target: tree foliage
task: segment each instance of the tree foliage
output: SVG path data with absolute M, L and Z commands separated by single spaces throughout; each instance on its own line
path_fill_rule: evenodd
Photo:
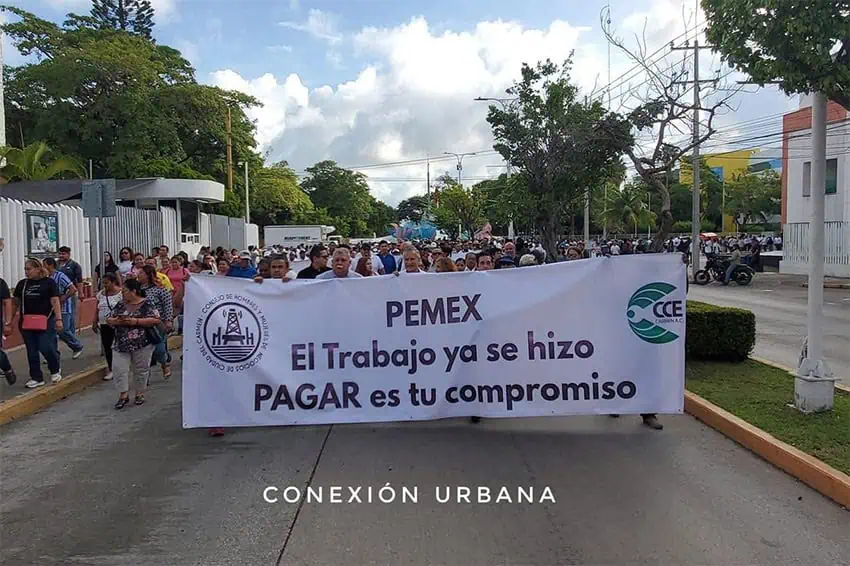
M 727 210 L 735 219 L 737 224 L 763 223 L 769 216 L 780 213 L 781 201 L 781 183 L 779 175 L 775 171 L 769 170 L 762 173 L 756 174 L 743 173 L 735 176 L 726 184 L 727 195 L 726 200 Z
M 85 169 L 75 158 L 54 152 L 48 145 L 42 142 L 36 142 L 21 149 L 7 146 L 0 148 L 0 157 L 6 163 L 0 170 L 0 176 L 5 182 L 24 181 L 42 181 L 57 178 L 81 178 L 85 176 Z
M 114 29 L 138 35 L 150 40 L 152 36 L 154 10 L 149 0 L 92 0 L 92 7 L 90 13 L 90 22 L 101 29 Z M 84 24 L 88 22 L 82 18 L 76 20 Z
M 372 200 L 366 178 L 363 174 L 339 167 L 334 161 L 326 160 L 307 168 L 308 177 L 302 181 L 301 187 L 310 197 L 316 207 L 326 209 L 328 214 L 333 218 L 339 234 L 351 237 L 370 237 L 368 220 L 372 210 Z
M 403 200 L 397 205 L 395 213 L 399 220 L 409 220 L 413 222 L 419 222 L 430 206 L 430 202 L 427 196 L 421 195 L 416 195 Z
M 578 87 L 570 82 L 571 59 L 560 66 L 548 60 L 533 67 L 523 63 L 520 79 L 506 92 L 517 100 L 503 109 L 491 104 L 488 116 L 496 142 L 494 148 L 511 164 L 515 166 L 533 203 L 532 210 L 546 250 L 554 258 L 557 254 L 556 246 L 560 228 L 563 208 L 582 198 L 590 188 L 597 185 L 619 165 L 619 156 L 632 142 L 629 128 L 614 116 L 608 113 L 599 101 L 580 100 Z
M 778 0 L 701 0 L 707 19 L 706 37 L 719 51 L 725 61 L 749 74 L 759 84 L 778 81 L 780 87 L 788 94 L 818 92 L 850 109 L 850 6 L 846 1 Z
M 655 214 L 650 210 L 649 195 L 646 185 L 640 183 L 638 178 L 637 182 L 626 182 L 621 189 L 615 188 L 607 192 L 607 206 L 604 210 L 603 218 L 616 233 L 628 233 L 632 232 L 636 234 L 648 225 L 655 225 Z
M 485 196 L 480 189 L 468 190 L 453 182 L 440 191 L 439 204 L 434 208 L 435 224 L 453 238 L 461 237 L 464 231 L 468 238 L 472 238 L 484 220 L 484 204 Z

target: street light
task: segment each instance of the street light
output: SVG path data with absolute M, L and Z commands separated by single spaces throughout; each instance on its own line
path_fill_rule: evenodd
M 477 155 L 477 152 L 456 153 L 452 152 L 443 152 L 444 155 L 452 155 L 456 157 L 457 161 L 458 180 L 458 184 L 461 185 L 462 160 L 466 156 L 472 156 Z

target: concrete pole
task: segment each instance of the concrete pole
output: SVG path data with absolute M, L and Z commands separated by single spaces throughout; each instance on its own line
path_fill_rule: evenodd
M 245 215 L 245 219 L 246 225 L 250 223 L 249 193 L 248 165 L 247 160 L 244 164 L 245 188 L 245 198 L 246 202 Z
M 833 405 L 834 383 L 831 371 L 823 359 L 823 293 L 825 250 L 825 188 L 827 101 L 825 96 L 819 92 L 814 92 L 812 104 L 812 144 L 813 150 L 811 168 L 811 214 L 809 226 L 809 260 L 807 334 L 806 354 L 799 367 L 795 381 L 795 407 L 804 412 L 818 412 L 831 409 Z
M 700 264 L 700 249 L 699 244 L 700 222 L 700 168 L 699 164 L 700 160 L 699 144 L 695 142 L 699 141 L 699 109 L 700 105 L 699 92 L 699 51 L 698 40 L 694 41 L 694 99 L 693 140 L 695 144 L 693 150 L 693 166 L 692 213 L 692 275 L 694 279 Z
M 583 234 L 585 245 L 585 249 L 589 250 L 591 249 L 590 236 L 590 190 L 588 189 L 585 193 L 584 218 L 584 225 Z

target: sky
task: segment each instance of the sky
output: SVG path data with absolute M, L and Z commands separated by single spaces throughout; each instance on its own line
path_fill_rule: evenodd
M 475 97 L 505 97 L 504 91 L 518 78 L 521 65 L 548 58 L 561 62 L 574 50 L 572 78 L 588 96 L 605 98 L 609 82 L 608 45 L 599 23 L 602 10 L 610 3 L 612 28 L 631 50 L 641 41 L 650 54 L 670 43 L 701 40 L 705 19 L 692 0 L 431 0 L 154 0 L 157 42 L 177 48 L 193 64 L 199 82 L 247 92 L 263 102 L 263 107 L 251 110 L 261 151 L 272 161 L 284 159 L 299 173 L 317 161 L 329 159 L 367 174 L 373 195 L 391 205 L 425 190 L 426 167 L 422 160 L 431 156 L 431 180 L 443 173 L 457 174 L 457 159 L 444 153 L 477 153 L 463 158 L 461 175 L 467 184 L 505 172 L 503 161 L 492 149 L 493 139 L 486 121 L 487 103 L 474 101 Z M 706 144 L 706 152 L 738 148 L 746 138 L 781 130 L 781 114 L 796 109 L 800 103 L 770 87 L 748 86 L 729 100 L 731 107 L 715 120 L 719 135 Z M 646 77 L 621 50 L 611 48 L 611 107 L 620 110 L 635 106 L 636 95 L 646 88 Z M 90 0 L 11 0 L 12 4 L 59 23 L 67 12 L 87 13 Z M 701 79 L 729 72 L 717 55 L 703 49 L 700 56 Z M 660 53 L 665 65 L 680 64 L 686 52 L 669 50 L 669 46 Z M 4 64 L 15 65 L 24 61 L 4 38 Z M 734 73 L 726 79 L 733 86 L 747 77 Z M 762 152 L 772 157 L 778 154 L 776 141 Z

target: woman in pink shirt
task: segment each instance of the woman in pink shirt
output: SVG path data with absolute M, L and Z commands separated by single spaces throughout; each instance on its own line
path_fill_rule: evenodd
M 182 323 L 183 301 L 185 289 L 185 282 L 190 278 L 190 271 L 183 266 L 183 257 L 176 255 L 170 259 L 170 265 L 162 272 L 167 276 L 173 287 L 173 301 L 174 311 L 178 319 L 178 334 L 182 334 Z

